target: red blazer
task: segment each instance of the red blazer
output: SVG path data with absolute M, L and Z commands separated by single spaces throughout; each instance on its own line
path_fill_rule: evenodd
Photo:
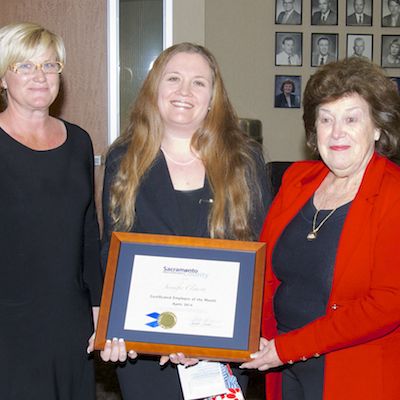
M 322 354 L 326 355 L 325 366 L 324 400 L 400 400 L 400 168 L 375 153 L 368 166 L 358 192 L 350 207 L 339 242 L 334 270 L 332 289 L 325 316 L 318 319 L 302 328 L 277 337 L 276 324 L 273 311 L 273 297 L 279 282 L 272 272 L 272 255 L 275 244 L 284 229 L 317 189 L 329 171 L 321 161 L 298 162 L 292 165 L 284 175 L 282 186 L 269 211 L 260 240 L 267 242 L 266 280 L 265 285 L 262 335 L 268 339 L 275 338 L 278 355 L 284 363 L 297 362 Z M 281 381 L 279 372 L 267 372 L 267 400 L 281 400 Z

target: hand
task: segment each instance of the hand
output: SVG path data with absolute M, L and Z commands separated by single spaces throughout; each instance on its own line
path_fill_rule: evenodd
M 88 341 L 87 353 L 90 354 L 94 349 L 94 342 L 96 331 L 98 319 L 99 311 L 99 307 L 92 307 L 93 323 L 94 327 L 94 331 Z
M 184 354 L 182 353 L 173 353 L 168 356 L 161 356 L 159 365 L 164 365 L 169 361 L 170 361 L 175 364 L 181 364 L 185 366 L 189 366 L 197 364 L 200 360 L 193 358 L 186 358 Z
M 248 368 L 246 369 L 256 368 L 261 371 L 263 371 L 283 365 L 277 353 L 274 340 L 269 341 L 265 338 L 261 338 L 260 341 L 259 351 L 255 353 L 250 355 L 253 360 L 240 365 L 240 368 Z
M 89 355 L 92 351 L 93 353 L 94 347 L 94 341 L 96 332 L 93 332 L 93 333 L 89 339 L 88 342 L 87 352 Z
M 115 362 L 119 361 L 122 362 L 126 361 L 127 357 L 133 359 L 137 357 L 137 353 L 131 349 L 128 354 L 126 347 L 125 342 L 122 338 L 118 339 L 114 337 L 112 341 L 108 339 L 104 347 L 104 350 L 99 353 L 103 361 L 110 361 Z

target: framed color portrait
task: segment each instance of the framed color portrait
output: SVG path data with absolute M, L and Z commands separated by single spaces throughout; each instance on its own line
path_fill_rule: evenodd
M 276 13 L 275 22 L 276 24 L 291 25 L 301 25 L 302 21 L 302 0 L 275 0 L 275 7 Z
M 390 77 L 391 80 L 397 89 L 400 96 L 400 77 Z
M 347 57 L 354 57 L 365 58 L 372 61 L 373 53 L 373 34 L 347 34 L 347 47 L 346 51 Z
M 300 108 L 301 100 L 301 76 L 287 75 L 276 75 L 275 78 L 274 106 L 276 108 Z

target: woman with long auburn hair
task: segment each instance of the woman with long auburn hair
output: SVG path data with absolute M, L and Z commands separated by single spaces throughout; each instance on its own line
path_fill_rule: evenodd
M 104 266 L 107 257 L 111 230 L 146 233 L 245 240 L 257 240 L 262 222 L 271 199 L 261 147 L 240 129 L 238 118 L 228 98 L 217 63 L 213 55 L 204 47 L 189 43 L 181 43 L 168 48 L 157 58 L 142 87 L 132 110 L 128 127 L 122 136 L 112 145 L 107 157 L 103 198 L 104 220 L 105 224 L 102 253 Z M 129 356 L 136 359 L 119 367 L 117 372 L 124 399 L 139 398 L 154 399 L 163 398 L 180 399 L 181 392 L 174 364 L 168 364 L 161 367 L 154 358 L 139 357 L 132 351 Z M 102 355 L 104 360 L 125 361 L 127 357 L 124 341 L 116 339 L 108 341 Z

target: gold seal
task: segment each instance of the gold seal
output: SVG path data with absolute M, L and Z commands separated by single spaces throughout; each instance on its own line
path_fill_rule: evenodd
M 160 314 L 158 318 L 158 323 L 161 328 L 165 329 L 169 329 L 175 326 L 177 321 L 177 319 L 174 313 L 170 312 L 164 312 Z

